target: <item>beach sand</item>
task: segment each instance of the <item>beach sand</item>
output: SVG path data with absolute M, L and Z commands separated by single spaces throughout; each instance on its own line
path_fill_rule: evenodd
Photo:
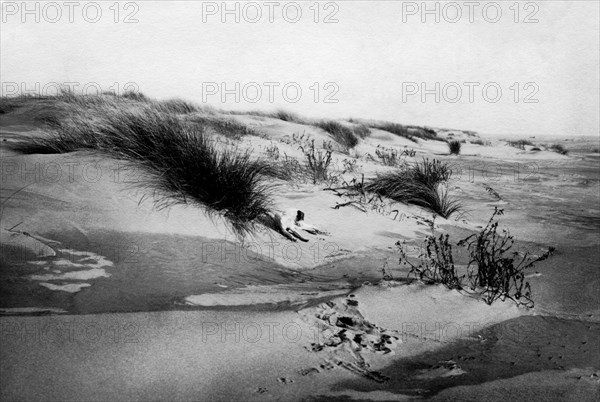
M 579 322 L 575 324 L 525 315 L 511 303 L 500 303 L 490 306 L 439 286 L 391 284 L 387 286 L 366 286 L 348 296 L 296 311 L 256 311 L 237 309 L 84 315 L 56 315 L 36 317 L 2 317 L 0 321 L 2 332 L 1 400 L 292 400 L 324 398 L 391 400 L 434 396 L 440 400 L 501 400 L 509 396 L 511 400 L 542 399 L 597 400 L 600 379 L 597 367 L 600 324 Z M 549 338 L 546 331 L 560 331 L 561 339 Z
M 507 210 L 500 223 L 520 240 L 517 245 L 540 255 L 548 245 L 557 247 L 557 255 L 537 265 L 531 277 L 536 307 L 529 311 L 509 301 L 488 305 L 468 294 L 404 280 L 408 271 L 398 266 L 393 243 L 403 239 L 416 248 L 429 232 L 431 213 L 413 206 L 390 204 L 365 212 L 353 206 L 334 207 L 343 200 L 322 186 L 303 183 L 282 186 L 275 199 L 278 206 L 304 210 L 307 220 L 330 233 L 311 237 L 308 243 L 292 243 L 270 230 L 261 231 L 242 242 L 222 221 L 207 218 L 198 208 L 175 206 L 159 212 L 135 185 L 139 172 L 126 169 L 117 161 L 82 152 L 60 155 L 19 155 L 2 145 L 2 211 L 0 400 L 287 400 L 320 399 L 393 400 L 428 398 L 443 400 L 598 400 L 600 385 L 600 312 L 598 263 L 598 178 L 593 179 L 597 160 L 545 151 L 518 150 L 497 139 L 488 146 L 464 143 L 461 157 L 448 157 L 446 143 L 420 140 L 418 144 L 376 129 L 351 154 L 335 153 L 334 165 L 340 170 L 346 160 L 356 158 L 366 178 L 388 169 L 364 156 L 375 152 L 377 144 L 417 150 L 416 159 L 436 157 L 450 162 L 461 175 L 454 177 L 449 189 L 468 206 L 468 215 L 435 220 L 436 227 L 457 239 L 484 226 L 495 205 Z M 300 156 L 292 134 L 305 132 L 322 142 L 328 134 L 313 127 L 258 116 L 236 116 L 265 135 L 243 138 L 240 145 L 261 154 L 274 143 L 289 156 Z M 5 144 L 40 131 L 25 110 L 2 117 L 0 134 Z M 395 278 L 391 281 L 382 281 L 382 265 Z M 471 139 L 468 134 L 455 131 L 455 138 Z M 501 196 L 497 198 L 482 184 L 486 183 Z

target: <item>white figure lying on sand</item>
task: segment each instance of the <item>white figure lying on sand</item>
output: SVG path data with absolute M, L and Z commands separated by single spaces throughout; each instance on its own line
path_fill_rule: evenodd
M 329 234 L 326 232 L 322 231 L 315 226 L 304 221 L 305 213 L 295 208 L 291 208 L 284 211 L 277 211 L 267 216 L 262 218 L 262 223 L 281 234 L 285 237 L 292 241 L 296 241 L 298 239 L 308 243 L 308 239 L 303 237 L 298 231 L 303 230 L 313 235 L 320 234 Z

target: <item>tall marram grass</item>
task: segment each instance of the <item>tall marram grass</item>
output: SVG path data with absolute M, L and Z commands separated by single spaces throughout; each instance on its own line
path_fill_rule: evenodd
M 200 111 L 200 108 L 192 103 L 184 100 L 175 98 L 176 99 L 169 99 L 162 101 L 154 101 L 157 109 L 166 113 L 183 114 L 188 114 L 198 112 Z
M 422 159 L 422 161 L 387 173 L 381 174 L 367 184 L 365 189 L 400 202 L 416 205 L 431 210 L 446 219 L 454 213 L 462 210 L 462 206 L 458 200 L 453 199 L 444 183 L 450 178 L 451 170 L 448 165 L 437 160 Z
M 246 115 L 262 117 L 266 117 L 278 119 L 283 121 L 296 123 L 301 124 L 309 124 L 309 119 L 307 119 L 294 113 L 287 111 L 283 109 L 279 109 L 271 112 L 267 111 L 254 110 L 242 111 L 228 111 L 220 110 L 219 112 L 223 114 L 236 115 Z
M 423 158 L 421 163 L 417 162 L 408 169 L 408 175 L 418 182 L 430 187 L 433 187 L 439 183 L 448 181 L 451 177 L 452 171 L 448 164 L 435 159 L 430 160 L 427 158 Z
M 300 123 L 304 123 L 305 121 L 306 120 L 295 114 L 282 109 L 280 109 L 271 114 L 271 116 L 279 119 L 283 121 Z
M 220 216 L 226 218 L 236 232 L 242 234 L 253 229 L 258 218 L 271 209 L 271 188 L 264 179 L 268 175 L 272 175 L 271 167 L 264 161 L 251 159 L 250 154 L 229 148 L 217 148 L 203 126 L 184 121 L 179 115 L 165 112 L 148 103 L 132 103 L 117 97 L 74 97 L 60 100 L 46 117 L 52 129 L 46 136 L 28 138 L 25 142 L 15 145 L 16 149 L 24 153 L 63 153 L 81 150 L 93 150 L 124 161 L 146 173 L 140 185 L 152 195 L 159 208 L 175 204 L 190 204 L 200 206 L 211 216 Z
M 400 124 L 389 122 L 380 122 L 382 123 L 371 124 L 370 127 L 388 132 L 396 135 L 402 137 L 409 139 L 410 141 L 417 142 L 417 139 L 434 140 L 442 140 L 433 129 L 428 128 L 424 127 L 410 126 L 405 126 Z
M 11 112 L 21 107 L 28 101 L 34 100 L 33 96 L 24 96 L 12 97 L 2 96 L 0 99 L 0 114 L 6 114 Z
M 371 135 L 371 131 L 370 129 L 367 125 L 363 124 L 357 124 L 353 127 L 353 131 L 355 135 L 362 139 L 363 139 Z
M 236 139 L 249 135 L 256 136 L 262 136 L 259 132 L 244 124 L 233 119 L 209 115 L 193 115 L 187 120 L 195 124 L 211 130 L 211 131 L 229 138 Z
M 144 102 L 148 102 L 151 100 L 146 95 L 140 92 L 132 91 L 127 91 L 120 95 L 124 98 L 136 101 Z
M 348 149 L 355 147 L 359 141 L 357 137 L 352 129 L 333 120 L 323 120 L 314 124 L 318 127 L 329 133 L 334 139 L 334 140 Z
M 378 129 L 383 130 L 396 135 L 411 140 L 409 141 L 417 142 L 416 137 L 404 126 L 399 124 L 393 123 L 382 123 L 380 124 L 372 125 L 372 127 Z

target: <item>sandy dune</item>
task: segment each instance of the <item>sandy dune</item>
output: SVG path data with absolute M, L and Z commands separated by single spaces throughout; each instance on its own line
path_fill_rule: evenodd
M 470 296 L 439 287 L 404 283 L 407 272 L 398 266 L 393 243 L 404 239 L 416 247 L 428 232 L 432 213 L 414 206 L 386 203 L 365 211 L 351 205 L 336 208 L 344 199 L 309 182 L 280 184 L 275 199 L 278 207 L 304 210 L 307 220 L 326 230 L 329 235 L 308 235 L 310 241 L 293 243 L 267 228 L 241 241 L 222 221 L 210 219 L 198 208 L 175 206 L 159 212 L 135 185 L 141 172 L 124 169 L 122 162 L 83 152 L 60 155 L 19 155 L 2 145 L 2 276 L 20 285 L 19 291 L 6 284 L 0 320 L 2 338 L 0 376 L 1 400 L 298 400 L 310 397 L 381 400 L 432 397 L 442 400 L 500 400 L 507 397 L 514 400 L 541 400 L 558 397 L 567 400 L 594 400 L 598 398 L 598 339 L 600 315 L 597 292 L 598 275 L 592 271 L 598 239 L 593 230 L 598 211 L 588 173 L 563 170 L 577 158 L 546 151 L 519 150 L 495 139 L 487 146 L 464 143 L 461 156 L 450 157 L 445 142 L 420 140 L 418 144 L 378 129 L 349 153 L 334 152 L 334 168 L 341 172 L 347 160 L 356 160 L 357 170 L 341 177 L 372 176 L 389 168 L 369 158 L 380 144 L 401 150 L 406 147 L 416 150 L 415 159 L 437 157 L 451 162 L 462 174 L 450 183 L 450 189 L 467 204 L 468 214 L 435 221 L 437 229 L 459 237 L 484 225 L 495 205 L 507 208 L 502 222 L 534 252 L 541 253 L 544 247 L 562 242 L 561 256 L 532 272 L 537 308 L 529 312 L 505 301 L 490 306 Z M 281 155 L 302 157 L 293 135 L 309 135 L 318 142 L 331 140 L 322 129 L 265 117 L 237 116 L 233 117 L 261 131 L 263 137 L 244 137 L 239 145 L 265 157 L 267 147 L 277 146 Z M 17 113 L 2 119 L 1 136 L 8 142 L 39 133 L 27 114 Z M 572 306 L 555 297 L 557 284 L 565 284 L 584 300 Z M 578 191 L 581 210 L 577 216 L 566 217 L 558 206 Z M 591 274 L 568 283 L 559 264 L 571 263 Z M 360 285 L 361 281 L 379 282 L 384 261 L 397 281 Z M 468 141 L 472 136 L 453 130 L 454 137 Z M 541 329 L 556 336 L 548 340 L 535 331 Z M 26 317 L 13 315 L 44 314 L 51 315 Z M 482 184 L 492 185 L 496 196 Z

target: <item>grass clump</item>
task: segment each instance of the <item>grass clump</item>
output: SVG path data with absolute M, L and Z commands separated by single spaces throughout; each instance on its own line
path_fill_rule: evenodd
M 23 106 L 26 101 L 35 98 L 24 96 L 18 96 L 10 97 L 4 96 L 0 98 L 0 114 L 6 114 L 11 112 Z
M 560 144 L 554 144 L 550 146 L 549 149 L 553 151 L 563 155 L 567 155 L 569 151 Z
M 354 133 L 354 131 L 348 127 L 339 123 L 339 122 L 331 120 L 323 120 L 314 124 L 318 127 L 329 133 L 334 139 L 334 140 L 348 149 L 355 147 L 358 143 L 358 139 Z
M 260 133 L 244 124 L 233 119 L 227 118 L 221 118 L 216 116 L 200 115 L 195 115 L 188 120 L 192 123 L 206 128 L 215 133 L 234 139 L 240 139 L 245 136 L 251 135 L 254 136 L 260 136 Z
M 531 142 L 531 141 L 523 139 L 515 141 L 508 141 L 508 144 L 513 147 L 523 150 L 524 150 L 526 145 L 531 146 L 535 145 Z
M 286 111 L 282 109 L 279 109 L 272 114 L 271 117 L 274 117 L 283 121 L 289 122 L 302 123 L 304 120 L 297 115 L 293 113 Z
M 455 155 L 456 155 L 460 154 L 461 148 L 462 145 L 460 141 L 456 140 L 452 140 L 448 142 L 448 145 L 450 154 Z
M 367 125 L 363 124 L 357 124 L 352 129 L 355 135 L 359 138 L 363 139 L 371 135 L 371 131 L 369 127 Z
M 426 127 L 414 126 L 410 125 L 405 127 L 409 128 L 407 129 L 413 130 L 413 135 L 417 137 L 418 138 L 429 140 L 443 141 L 443 139 L 439 137 L 438 136 L 436 131 L 430 128 Z
M 435 159 L 430 161 L 428 158 L 424 158 L 421 163 L 415 163 L 409 171 L 410 176 L 419 183 L 432 187 L 442 182 L 448 181 L 452 173 L 452 171 L 448 164 Z
M 120 96 L 123 98 L 139 102 L 144 102 L 146 103 L 151 101 L 151 99 L 141 92 L 133 91 L 126 91 Z
M 220 134 L 230 137 L 238 138 L 244 135 L 256 135 L 256 133 L 243 124 L 214 116 L 210 109 L 202 108 L 183 100 L 175 99 L 163 101 L 150 99 L 142 93 L 136 92 L 128 92 L 119 97 L 113 94 L 93 95 L 77 95 L 69 91 L 65 91 L 49 101 L 39 102 L 35 114 L 37 120 L 53 128 L 57 128 L 64 131 L 66 126 L 70 125 L 69 130 L 74 132 L 88 130 L 87 125 L 92 121 L 103 122 L 103 116 L 110 114 L 116 114 L 124 110 L 138 110 L 143 111 L 152 110 L 156 112 L 171 115 L 191 115 L 186 117 L 189 121 L 208 126 Z
M 367 184 L 364 189 L 392 199 L 396 201 L 419 206 L 430 210 L 445 218 L 450 217 L 453 213 L 461 211 L 462 207 L 459 201 L 452 198 L 444 182 L 448 181 L 452 172 L 448 165 L 437 160 L 422 159 L 422 162 L 400 168 L 393 172 L 381 174 Z
M 170 99 L 162 101 L 155 101 L 157 109 L 161 111 L 166 113 L 181 114 L 189 114 L 199 112 L 200 108 L 192 103 L 184 100 L 178 99 Z
M 402 125 L 394 123 L 383 123 L 372 126 L 374 128 L 386 131 L 396 135 L 411 140 L 409 141 L 417 142 L 416 138 L 409 129 Z
M 388 122 L 382 122 L 384 123 L 372 124 L 371 127 L 373 128 L 383 130 L 391 133 L 408 139 L 414 142 L 418 142 L 418 139 L 435 140 L 441 141 L 442 139 L 438 137 L 436 132 L 432 129 L 424 127 L 410 126 L 405 126 L 400 124 Z
M 271 204 L 270 188 L 263 179 L 272 172 L 270 166 L 262 161 L 252 160 L 248 152 L 239 152 L 235 149 L 217 149 L 207 133 L 205 127 L 184 121 L 176 115 L 163 112 L 152 104 L 138 103 L 132 107 L 121 99 L 103 100 L 81 97 L 83 99 L 69 99 L 58 107 L 60 115 L 51 120 L 52 132 L 42 137 L 33 137 L 17 145 L 18 150 L 27 153 L 63 153 L 81 150 L 93 150 L 127 162 L 132 167 L 140 168 L 145 174 L 139 185 L 153 195 L 158 207 L 165 207 L 175 204 L 191 204 L 201 207 L 210 215 L 222 216 L 230 223 L 235 231 L 240 234 L 252 229 L 257 218 L 269 211 Z
M 145 103 L 151 105 L 161 112 L 177 114 L 187 114 L 199 112 L 201 109 L 196 105 L 190 102 L 178 98 L 163 100 L 155 100 L 148 97 L 141 92 L 127 91 L 121 95 L 122 98 L 141 103 Z
M 242 111 L 225 111 L 221 110 L 220 113 L 224 114 L 237 115 L 245 115 L 261 117 L 272 118 L 278 119 L 283 121 L 296 123 L 301 124 L 309 124 L 307 119 L 300 116 L 294 113 L 281 109 L 272 112 L 256 110 Z
M 6 98 L 0 98 L 0 114 L 5 114 L 10 112 L 18 108 L 20 105 L 16 102 L 9 100 Z

